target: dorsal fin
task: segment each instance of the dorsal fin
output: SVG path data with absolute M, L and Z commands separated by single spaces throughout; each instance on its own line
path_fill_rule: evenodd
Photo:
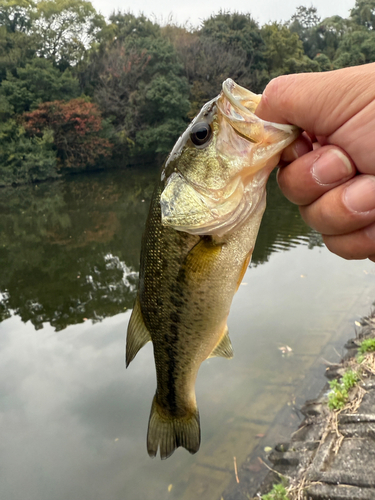
M 228 332 L 228 328 L 226 325 L 225 330 L 225 332 L 220 341 L 216 346 L 210 355 L 209 358 L 214 357 L 223 357 L 229 359 L 233 358 L 234 354 L 232 345 L 229 336 Z
M 138 296 L 137 296 L 129 323 L 127 331 L 126 350 L 126 368 L 134 358 L 138 352 L 147 342 L 151 341 L 151 336 L 145 324 L 143 319 L 140 305 Z

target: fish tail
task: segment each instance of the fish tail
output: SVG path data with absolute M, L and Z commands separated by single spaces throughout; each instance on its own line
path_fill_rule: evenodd
M 160 449 L 160 455 L 161 459 L 165 459 L 172 455 L 175 450 L 181 446 L 188 450 L 192 454 L 196 453 L 199 449 L 200 445 L 200 426 L 198 409 L 189 415 L 179 418 L 168 418 L 161 409 L 156 399 L 156 394 L 152 404 L 149 421 L 147 439 L 147 448 L 149 456 L 153 458 L 156 456 L 158 448 Z

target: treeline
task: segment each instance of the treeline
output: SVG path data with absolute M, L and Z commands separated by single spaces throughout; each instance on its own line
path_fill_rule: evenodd
M 375 61 L 375 0 L 357 0 L 347 19 L 335 16 L 321 20 L 315 7 L 300 7 L 288 22 L 258 25 L 249 14 L 220 12 L 203 21 L 200 28 L 194 29 L 169 23 L 163 27 L 142 15 L 136 16 L 129 13 L 113 13 L 107 22 L 87 0 L 0 0 L 0 185 L 17 184 L 56 177 L 64 172 L 125 165 L 167 154 L 178 136 L 203 104 L 220 91 L 222 81 L 229 76 L 244 86 L 260 94 L 270 79 L 282 74 L 329 70 Z

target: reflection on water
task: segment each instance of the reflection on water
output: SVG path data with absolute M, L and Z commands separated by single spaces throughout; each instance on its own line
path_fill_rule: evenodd
M 66 181 L 9 189 L 0 191 L 0 260 L 3 271 L 0 277 L 1 307 L 1 318 L 7 318 L 12 310 L 25 321 L 29 320 L 39 329 L 46 321 L 59 330 L 86 319 L 99 320 L 120 313 L 132 306 L 137 276 L 141 234 L 154 184 L 155 173 L 138 173 L 130 171 L 123 175 L 100 175 L 73 177 Z
M 63 181 L 0 191 L 0 426 L 0 498 L 6 500 L 93 500 L 218 499 L 234 476 L 233 457 L 237 459 L 241 479 L 241 464 L 269 427 L 280 408 L 292 399 L 307 371 L 322 354 L 333 361 L 338 360 L 334 349 L 353 333 L 354 313 L 366 313 L 373 298 L 374 270 L 371 262 L 346 262 L 328 253 L 318 236 L 303 224 L 296 208 L 282 197 L 273 178 L 269 186 L 269 203 L 262 225 L 252 263 L 235 298 L 228 323 L 235 352 L 234 360 L 213 359 L 203 363 L 198 376 L 197 395 L 201 416 L 202 448 L 194 457 L 180 449 L 167 461 L 148 459 L 145 443 L 148 417 L 155 386 L 155 375 L 151 345 L 144 347 L 127 371 L 124 367 L 124 338 L 136 287 L 141 236 L 156 173 L 128 171 L 74 177 Z M 283 358 L 279 348 L 286 344 L 294 350 L 291 356 Z
M 141 236 L 156 175 L 155 170 L 139 172 L 128 170 L 124 173 L 72 177 L 65 181 L 0 190 L 0 260 L 2 271 L 0 278 L 0 320 L 10 317 L 11 311 L 21 317 L 24 322 L 30 320 L 38 330 L 47 322 L 59 330 L 87 319 L 98 320 L 117 314 L 132 307 L 138 270 Z M 307 244 L 311 247 L 320 243 L 315 234 L 301 221 L 296 208 L 285 200 L 274 181 L 269 184 L 269 197 L 272 201 L 271 207 L 266 213 L 253 258 L 253 264 L 266 262 L 272 252 L 289 248 L 299 244 Z

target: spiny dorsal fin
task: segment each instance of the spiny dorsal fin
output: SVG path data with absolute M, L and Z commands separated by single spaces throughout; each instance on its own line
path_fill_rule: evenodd
M 170 416 L 166 416 L 160 407 L 157 401 L 157 397 L 155 394 L 150 414 L 147 438 L 147 448 L 149 456 L 155 458 L 159 447 L 161 459 L 165 459 L 172 455 L 176 448 L 182 446 L 192 454 L 196 453 L 200 446 L 200 426 L 198 409 L 196 408 L 192 412 L 178 418 Z
M 132 313 L 129 323 L 127 332 L 126 349 L 126 368 L 134 358 L 138 352 L 147 342 L 151 341 L 151 337 L 149 332 L 147 328 L 144 323 L 143 319 L 140 305 L 138 296 L 137 297 Z
M 223 336 L 220 341 L 214 349 L 210 355 L 209 358 L 214 357 L 223 357 L 229 359 L 233 358 L 234 354 L 232 345 L 229 337 L 228 330 L 227 326 L 226 326 L 224 335 Z

